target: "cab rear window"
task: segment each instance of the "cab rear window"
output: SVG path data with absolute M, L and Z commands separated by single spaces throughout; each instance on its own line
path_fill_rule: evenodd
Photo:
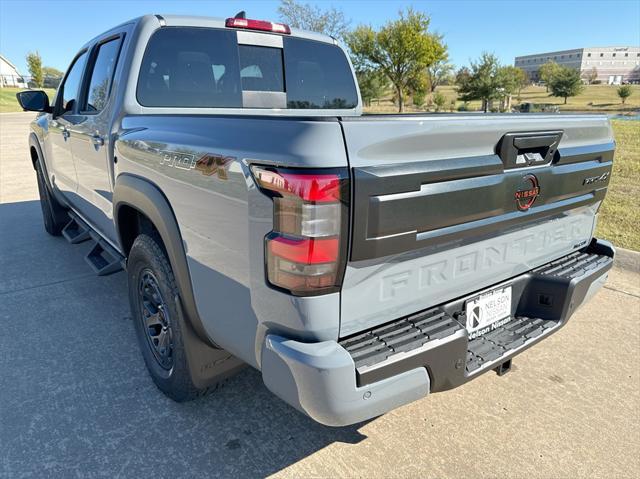
M 238 45 L 236 31 L 206 28 L 180 27 L 166 27 L 157 31 L 150 39 L 143 60 L 137 86 L 137 99 L 141 105 L 151 107 L 184 107 L 243 108 L 243 92 L 276 92 L 285 93 L 287 107 L 293 109 L 348 109 L 357 106 L 357 93 L 350 67 L 342 50 L 334 45 L 304 39 L 288 37 L 283 38 L 283 48 L 249 45 Z

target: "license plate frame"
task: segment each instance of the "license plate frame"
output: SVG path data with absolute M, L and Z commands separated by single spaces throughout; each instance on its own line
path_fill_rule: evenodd
M 497 288 L 493 288 L 471 298 L 465 302 L 466 322 L 466 327 L 468 334 L 470 340 L 492 331 L 501 326 L 509 322 L 512 318 L 511 314 L 513 297 L 511 285 L 507 285 Z

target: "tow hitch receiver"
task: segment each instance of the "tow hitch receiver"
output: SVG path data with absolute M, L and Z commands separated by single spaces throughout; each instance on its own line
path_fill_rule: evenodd
M 498 376 L 502 376 L 506 374 L 511 370 L 512 360 L 510 359 L 502 363 L 494 369 L 495 371 Z

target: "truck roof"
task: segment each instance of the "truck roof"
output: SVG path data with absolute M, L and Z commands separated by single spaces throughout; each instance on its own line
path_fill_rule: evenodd
M 210 28 L 226 28 L 225 23 L 226 19 L 219 17 L 210 17 L 190 15 L 160 14 L 149 14 L 143 16 L 137 17 L 128 21 L 121 23 L 93 38 L 84 45 L 83 48 L 93 43 L 97 38 L 102 37 L 111 31 L 122 27 L 123 25 L 134 24 L 142 26 L 148 23 L 153 23 L 159 26 L 186 26 Z M 313 40 L 326 43 L 337 44 L 337 40 L 330 36 L 316 32 L 309 31 L 296 28 L 291 28 L 291 36 Z M 259 33 L 278 35 L 283 35 L 276 32 L 261 32 Z

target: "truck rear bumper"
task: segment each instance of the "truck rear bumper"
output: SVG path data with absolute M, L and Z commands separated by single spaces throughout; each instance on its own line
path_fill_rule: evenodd
M 434 392 L 454 388 L 500 365 L 562 327 L 577 308 L 593 296 L 603 285 L 613 262 L 614 249 L 608 242 L 595 240 L 586 248 L 505 282 L 513 289 L 513 315 L 509 322 L 480 337 L 470 340 L 465 327 L 465 301 L 478 294 L 459 299 L 336 342 L 304 343 L 274 335 L 267 335 L 262 352 L 262 373 L 265 384 L 274 394 L 322 424 L 336 426 L 352 424 L 372 418 Z

